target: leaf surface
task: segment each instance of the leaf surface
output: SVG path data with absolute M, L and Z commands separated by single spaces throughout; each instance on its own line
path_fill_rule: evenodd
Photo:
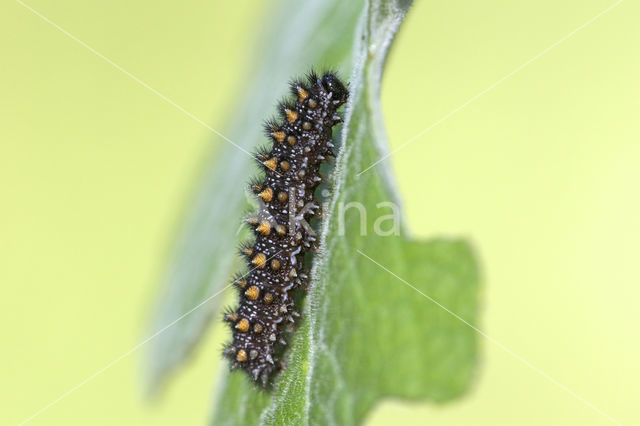
M 397 235 L 380 235 L 392 230 L 390 202 L 399 205 L 387 161 L 360 173 L 386 153 L 387 147 L 380 106 L 380 81 L 388 50 L 410 4 L 406 1 L 371 1 L 365 9 L 357 29 L 352 55 L 354 59 L 350 83 L 351 96 L 341 136 L 341 147 L 332 176 L 331 202 L 321 230 L 321 251 L 314 259 L 311 288 L 305 300 L 303 319 L 294 337 L 287 355 L 288 369 L 278 378 L 273 392 L 258 390 L 240 371 L 221 375 L 212 424 L 356 424 L 361 422 L 376 401 L 384 397 L 445 401 L 463 394 L 472 379 L 477 351 L 476 335 L 472 328 L 477 314 L 478 273 L 472 250 L 466 242 L 452 239 L 412 240 L 402 228 Z M 360 204 L 367 216 L 362 220 L 359 208 L 348 208 L 350 202 Z
M 314 0 L 310 1 L 285 0 L 265 19 L 267 30 L 255 52 L 256 62 L 249 76 L 243 79 L 242 91 L 244 98 L 235 109 L 226 141 L 217 138 L 219 148 L 212 154 L 211 163 L 182 233 L 175 248 L 175 256 L 167 271 L 162 293 L 153 317 L 150 334 L 154 337 L 149 341 L 143 363 L 147 392 L 156 393 L 167 376 L 185 361 L 213 319 L 217 317 L 223 300 L 222 291 L 229 283 L 237 258 L 235 248 L 240 240 L 239 229 L 242 215 L 249 206 L 245 194 L 245 188 L 253 169 L 253 160 L 251 154 L 257 145 L 265 142 L 261 124 L 265 118 L 274 115 L 276 101 L 286 93 L 286 84 L 293 76 L 303 75 L 312 67 L 332 66 L 348 75 L 351 64 L 353 40 L 356 24 L 363 7 L 363 0 L 337 1 Z

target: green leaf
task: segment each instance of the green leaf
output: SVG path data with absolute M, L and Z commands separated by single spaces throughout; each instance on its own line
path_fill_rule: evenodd
M 373 231 L 381 217 L 391 213 L 391 209 L 378 203 L 398 202 L 391 176 L 385 161 L 365 172 L 359 173 L 387 153 L 387 141 L 383 126 L 379 96 L 382 71 L 391 42 L 411 2 L 371 0 L 360 21 L 353 51 L 354 65 L 350 80 L 351 95 L 341 139 L 341 148 L 332 177 L 331 203 L 322 226 L 320 254 L 315 256 L 312 272 L 312 285 L 305 302 L 303 320 L 295 334 L 287 356 L 288 367 L 278 379 L 272 393 L 259 390 L 240 372 L 222 374 L 212 420 L 214 424 L 355 424 L 361 422 L 376 401 L 386 396 L 442 402 L 461 395 L 469 385 L 473 375 L 477 350 L 476 334 L 469 325 L 475 324 L 477 312 L 478 272 L 471 248 L 464 241 L 447 239 L 416 241 L 409 238 L 404 230 L 397 235 L 384 236 Z M 359 211 L 344 208 L 354 202 L 364 206 L 366 234 L 361 231 Z M 390 222 L 385 220 L 379 228 L 387 232 Z
M 273 10 L 273 15 L 264 20 L 269 23 L 269 32 L 261 38 L 265 44 L 256 49 L 257 62 L 252 68 L 252 73 L 243 80 L 242 92 L 246 97 L 237 108 L 240 113 L 232 115 L 228 142 L 218 139 L 220 147 L 213 155 L 200 192 L 175 250 L 175 259 L 169 267 L 151 327 L 151 335 L 143 365 L 145 371 L 147 391 L 156 392 L 162 383 L 173 370 L 184 362 L 208 326 L 219 311 L 223 298 L 219 293 L 227 285 L 233 268 L 239 236 L 240 218 L 248 205 L 245 196 L 245 187 L 249 177 L 253 161 L 250 154 L 258 143 L 264 142 L 261 124 L 266 118 L 274 114 L 275 101 L 285 93 L 288 80 L 297 74 L 302 75 L 312 67 L 334 66 L 347 74 L 350 66 L 356 24 L 363 7 L 363 0 L 337 1 L 314 0 L 310 1 L 286 0 Z

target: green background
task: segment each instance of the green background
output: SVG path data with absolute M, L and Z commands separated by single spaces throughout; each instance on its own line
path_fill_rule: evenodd
M 640 236 L 640 119 L 639 4 L 627 0 L 445 120 L 392 157 L 410 229 L 420 237 L 444 234 L 468 236 L 481 256 L 484 277 L 482 330 L 553 378 L 624 424 L 640 424 L 637 400 L 640 375 L 638 240 Z M 13 0 L 0 5 L 0 321 L 2 344 L 0 355 L 0 424 L 18 424 L 142 342 L 171 243 L 209 155 L 225 141 Z M 614 3 L 610 1 L 492 1 L 418 1 L 412 9 L 392 51 L 383 87 L 383 106 L 392 146 L 398 147 Z M 255 1 L 219 2 L 32 1 L 29 5 L 211 126 L 223 132 L 251 61 L 252 44 L 269 4 Z M 370 416 L 370 424 L 609 424 L 607 419 L 486 339 L 481 339 L 483 354 L 477 380 L 465 398 L 443 406 L 385 402 Z M 130 354 L 38 416 L 29 424 L 202 424 L 207 420 L 219 361 L 220 329 L 212 329 L 194 357 L 157 402 L 145 403 L 140 390 L 141 349 Z

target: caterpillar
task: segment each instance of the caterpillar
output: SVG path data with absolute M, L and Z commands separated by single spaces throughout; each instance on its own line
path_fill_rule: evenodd
M 244 220 L 255 236 L 253 243 L 241 245 L 240 252 L 247 262 L 249 272 L 235 277 L 233 283 L 239 294 L 238 308 L 225 312 L 224 321 L 230 324 L 233 341 L 224 348 L 223 355 L 230 360 L 231 369 L 243 369 L 256 384 L 267 388 L 276 374 L 286 367 L 283 356 L 290 335 L 299 316 L 301 290 L 308 287 L 309 274 L 304 265 L 304 257 L 316 244 L 315 234 L 306 221 L 320 215 L 320 206 L 314 194 L 316 188 L 323 180 L 319 168 L 329 157 L 333 157 L 332 128 L 343 121 L 336 111 L 348 100 L 349 93 L 345 84 L 332 72 L 325 72 L 320 76 L 312 71 L 304 79 L 291 81 L 289 89 L 296 100 L 286 100 L 278 104 L 280 119 L 267 121 L 264 126 L 266 135 L 272 142 L 271 148 L 258 150 L 256 158 L 264 172 L 264 177 L 252 180 L 249 189 L 256 197 L 260 208 Z

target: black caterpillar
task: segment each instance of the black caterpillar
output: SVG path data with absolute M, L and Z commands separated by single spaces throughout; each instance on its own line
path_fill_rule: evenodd
M 255 234 L 255 243 L 240 247 L 241 254 L 247 259 L 249 272 L 234 279 L 234 285 L 239 291 L 239 307 L 225 314 L 223 319 L 231 325 L 233 340 L 224 350 L 224 356 L 230 359 L 232 369 L 241 368 L 258 384 L 268 387 L 273 376 L 285 367 L 282 357 L 288 335 L 293 329 L 298 313 L 300 295 L 298 291 L 308 286 L 308 274 L 303 265 L 303 258 L 315 244 L 314 232 L 305 221 L 319 215 L 320 207 L 313 193 L 323 179 L 319 172 L 320 166 L 329 156 L 333 156 L 332 127 L 342 121 L 335 111 L 348 99 L 348 90 L 334 73 L 328 72 L 320 77 L 312 71 L 304 81 L 293 81 L 290 86 L 296 101 L 279 103 L 280 121 L 265 122 L 266 135 L 274 142 L 270 150 L 263 149 L 257 153 L 257 158 L 265 173 L 264 179 L 256 180 L 250 185 L 260 204 L 259 210 L 245 220 Z

